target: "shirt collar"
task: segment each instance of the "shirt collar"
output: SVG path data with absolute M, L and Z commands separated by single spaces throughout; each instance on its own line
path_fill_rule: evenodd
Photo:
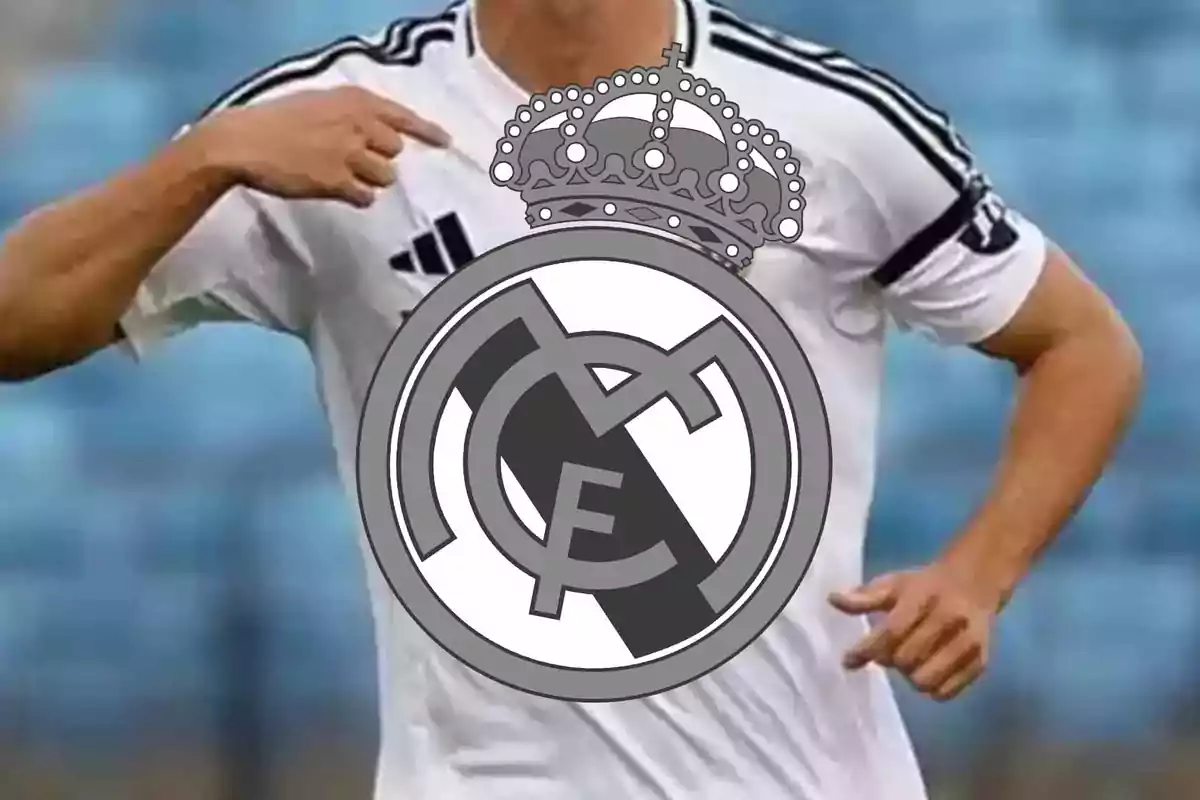
M 676 40 L 687 54 L 684 63 L 684 68 L 692 69 L 702 54 L 707 37 L 706 30 L 708 17 L 707 8 L 707 0 L 675 0 L 676 10 Z M 497 71 L 479 45 L 479 39 L 475 25 L 474 0 L 460 0 L 452 8 L 456 9 L 457 27 L 456 41 L 461 43 L 465 57 L 470 60 L 486 61 Z
M 459 0 L 447 9 L 455 14 L 455 46 L 462 57 L 463 70 L 455 70 L 450 80 L 457 89 L 476 100 L 476 109 L 498 133 L 511 118 L 515 108 L 529 100 L 529 95 L 496 66 L 479 45 L 474 12 L 475 0 Z M 677 12 L 676 40 L 686 52 L 685 68 L 695 71 L 697 63 L 703 63 L 707 40 L 708 0 L 675 0 Z M 486 172 L 495 153 L 494 141 L 488 137 L 469 136 L 456 140 L 452 150 Z

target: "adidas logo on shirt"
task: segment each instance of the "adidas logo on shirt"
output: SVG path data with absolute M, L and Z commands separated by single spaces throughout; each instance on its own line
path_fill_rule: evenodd
M 464 267 L 477 257 L 456 212 L 450 213 L 435 220 L 433 229 L 417 236 L 412 240 L 410 248 L 397 254 L 390 259 L 392 270 L 402 273 L 442 276 L 447 275 Z

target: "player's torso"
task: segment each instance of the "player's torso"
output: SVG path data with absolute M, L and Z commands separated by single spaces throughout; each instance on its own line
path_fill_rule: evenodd
M 408 313 L 433 289 L 486 252 L 531 233 L 525 205 L 519 194 L 494 184 L 489 173 L 498 140 L 526 97 L 454 57 L 450 42 L 417 68 L 388 71 L 373 67 L 360 76 L 367 87 L 383 92 L 446 129 L 454 143 L 444 150 L 412 142 L 398 160 L 399 184 L 365 212 L 330 203 L 306 204 L 293 216 L 311 257 L 319 307 L 312 343 L 326 392 L 345 390 L 347 409 L 358 409 L 380 359 Z M 825 536 L 802 594 L 815 599 L 858 579 L 865 522 L 872 484 L 884 319 L 877 297 L 860 284 L 846 282 L 827 260 L 838 257 L 840 228 L 829 224 L 840 205 L 836 183 L 825 174 L 823 133 L 807 127 L 801 115 L 778 108 L 774 98 L 787 84 L 762 86 L 763 75 L 745 71 L 712 54 L 704 63 L 706 78 L 745 108 L 746 115 L 770 121 L 798 157 L 807 188 L 803 235 L 794 245 L 761 247 L 742 276 L 776 309 L 796 337 L 817 378 L 828 411 L 834 458 L 833 486 Z M 353 453 L 358 418 L 356 411 L 333 423 L 344 454 Z M 796 606 L 797 625 L 813 626 L 812 611 Z
M 783 316 L 810 360 L 830 410 L 835 472 L 829 523 L 810 578 L 780 620 L 736 659 L 706 678 L 657 698 L 612 705 L 581 706 L 532 698 L 481 678 L 444 655 L 412 625 L 387 625 L 388 588 L 375 579 L 379 644 L 383 650 L 384 778 L 390 758 L 410 762 L 396 773 L 416 768 L 399 750 L 429 758 L 432 796 L 475 798 L 476 786 L 488 786 L 488 800 L 674 796 L 691 798 L 762 797 L 849 798 L 856 792 L 843 765 L 844 747 L 897 732 L 901 752 L 904 738 L 884 683 L 871 676 L 848 679 L 838 665 L 838 654 L 861 633 L 861 625 L 842 621 L 823 601 L 827 591 L 857 579 L 871 476 L 883 315 L 873 297 L 859 286 L 839 283 L 822 262 L 830 248 L 822 217 L 836 206 L 835 187 L 821 177 L 822 159 L 808 159 L 804 128 L 793 113 L 780 120 L 771 97 L 745 73 L 722 69 L 719 60 L 703 75 L 754 114 L 772 121 L 800 156 L 808 186 L 805 234 L 796 246 L 760 249 L 744 276 Z M 521 197 L 492 183 L 488 171 L 498 139 L 521 98 L 494 94 L 456 59 L 434 53 L 422 68 L 371 73 L 363 82 L 446 128 L 455 144 L 445 151 L 411 143 L 399 160 L 400 185 L 364 212 L 326 203 L 301 204 L 292 217 L 313 265 L 317 302 L 312 344 L 327 401 L 342 406 L 333 423 L 343 457 L 353 453 L 358 407 L 380 358 L 408 312 L 431 290 L 485 252 L 530 233 Z M 881 731 L 865 739 L 858 726 L 883 714 Z M 865 753 L 850 758 L 866 764 Z

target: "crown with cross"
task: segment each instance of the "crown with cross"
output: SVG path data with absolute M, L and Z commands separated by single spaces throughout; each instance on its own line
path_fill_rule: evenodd
M 603 220 L 648 227 L 689 240 L 729 267 L 745 268 L 757 248 L 768 242 L 793 242 L 801 236 L 805 185 L 790 146 L 757 120 L 745 120 L 721 90 L 681 69 L 685 53 L 677 42 L 663 52 L 665 67 L 621 70 L 586 87 L 572 85 L 548 90 L 518 108 L 498 143 L 490 174 L 495 184 L 518 191 L 527 206 L 527 220 L 532 228 L 567 222 Z

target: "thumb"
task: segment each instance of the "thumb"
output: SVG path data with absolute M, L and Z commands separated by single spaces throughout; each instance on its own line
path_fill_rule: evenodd
M 864 585 L 851 590 L 830 593 L 829 601 L 832 606 L 842 612 L 856 615 L 889 610 L 894 603 L 900 576 L 896 573 L 889 573 L 877 577 Z

